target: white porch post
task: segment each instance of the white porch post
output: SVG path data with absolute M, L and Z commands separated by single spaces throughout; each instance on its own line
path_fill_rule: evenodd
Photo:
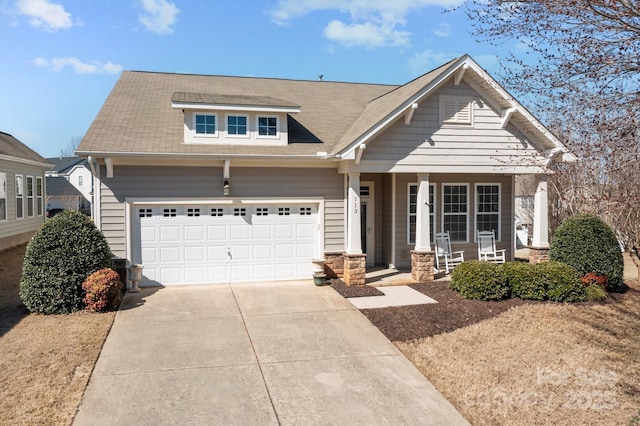
M 361 239 L 361 216 L 360 211 L 361 207 L 360 202 L 360 173 L 352 173 L 354 172 L 348 174 L 348 195 L 347 218 L 347 236 L 346 253 L 349 255 L 358 255 L 362 254 Z
M 431 251 L 430 231 L 429 190 L 429 174 L 418 174 L 417 177 L 418 181 L 416 211 L 416 226 L 415 247 L 415 251 L 422 252 L 426 252 Z
M 541 175 L 538 181 L 537 188 L 534 199 L 533 239 L 532 240 L 532 246 L 535 248 L 545 249 L 549 248 L 548 214 L 548 189 L 546 176 Z

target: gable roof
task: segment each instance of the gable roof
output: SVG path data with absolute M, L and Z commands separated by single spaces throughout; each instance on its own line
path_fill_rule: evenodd
M 0 156 L 9 157 L 9 159 L 16 159 L 38 165 L 47 166 L 49 165 L 45 159 L 33 150 L 8 133 L 0 132 Z
M 71 170 L 74 166 L 79 165 L 84 166 L 88 168 L 88 163 L 86 159 L 79 157 L 56 157 L 54 158 L 47 158 L 46 160 L 53 165 L 51 171 L 58 173 L 64 173 Z
M 64 177 L 58 177 L 46 176 L 46 182 L 47 196 L 74 196 L 83 197 L 83 194 L 75 187 Z
M 401 86 L 338 82 L 175 74 L 128 71 L 123 73 L 76 151 L 80 155 L 138 155 L 272 157 L 317 157 L 323 152 L 328 157 L 346 158 L 361 144 L 374 137 L 420 101 L 433 94 L 445 82 L 465 77 L 465 81 L 526 135 L 532 136 L 541 151 L 546 151 L 548 158 L 560 152 L 570 156 L 566 147 L 472 59 L 467 54 L 445 64 Z M 184 144 L 183 113 L 179 108 L 180 103 L 193 104 L 241 105 L 260 107 L 300 108 L 288 116 L 288 146 L 256 146 Z

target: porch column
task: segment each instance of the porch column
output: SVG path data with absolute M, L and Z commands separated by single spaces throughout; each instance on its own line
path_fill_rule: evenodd
M 548 219 L 548 193 L 547 180 L 546 176 L 542 175 L 538 179 L 537 187 L 534 199 L 534 207 L 533 230 L 532 246 L 530 250 L 530 263 L 537 263 L 548 260 L 549 242 Z
M 435 254 L 431 249 L 430 235 L 429 202 L 429 174 L 417 174 L 418 181 L 416 205 L 416 224 L 415 249 L 411 251 L 411 257 L 412 279 L 419 282 L 434 281 L 434 266 Z
M 360 173 L 349 173 L 348 178 L 348 207 L 347 220 L 347 237 L 346 252 L 350 255 L 357 255 L 362 254 L 361 239 L 361 215 L 360 211 L 361 207 L 360 202 Z
M 429 174 L 418 174 L 417 200 L 416 207 L 416 226 L 415 247 L 415 251 L 426 252 L 431 250 L 430 243 L 430 222 L 429 199 Z
M 366 255 L 362 253 L 361 238 L 361 212 L 360 189 L 360 173 L 348 173 L 347 221 L 347 231 L 346 252 L 344 256 L 344 261 L 343 280 L 346 285 L 365 285 L 366 260 Z

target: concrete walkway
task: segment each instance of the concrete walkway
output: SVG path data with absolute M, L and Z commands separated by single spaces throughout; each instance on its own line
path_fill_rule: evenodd
M 468 424 L 461 416 L 390 342 L 354 307 L 329 287 L 316 287 L 308 281 L 294 283 L 197 286 L 145 289 L 139 294 L 127 294 L 93 372 L 74 425 L 214 425 L 218 424 L 259 425 L 359 424 L 456 425 Z

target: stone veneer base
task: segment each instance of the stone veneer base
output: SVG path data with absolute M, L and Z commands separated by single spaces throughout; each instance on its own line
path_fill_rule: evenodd
M 343 254 L 344 264 L 343 280 L 347 286 L 358 285 L 365 285 L 366 261 L 366 254 L 349 255 L 351 254 Z
M 435 252 L 431 251 L 426 252 L 411 250 L 411 275 L 413 280 L 420 282 L 425 282 L 434 281 L 435 278 L 434 273 L 434 268 Z
M 533 264 L 541 263 L 549 261 L 549 248 L 539 248 L 531 247 L 529 250 L 529 262 Z

